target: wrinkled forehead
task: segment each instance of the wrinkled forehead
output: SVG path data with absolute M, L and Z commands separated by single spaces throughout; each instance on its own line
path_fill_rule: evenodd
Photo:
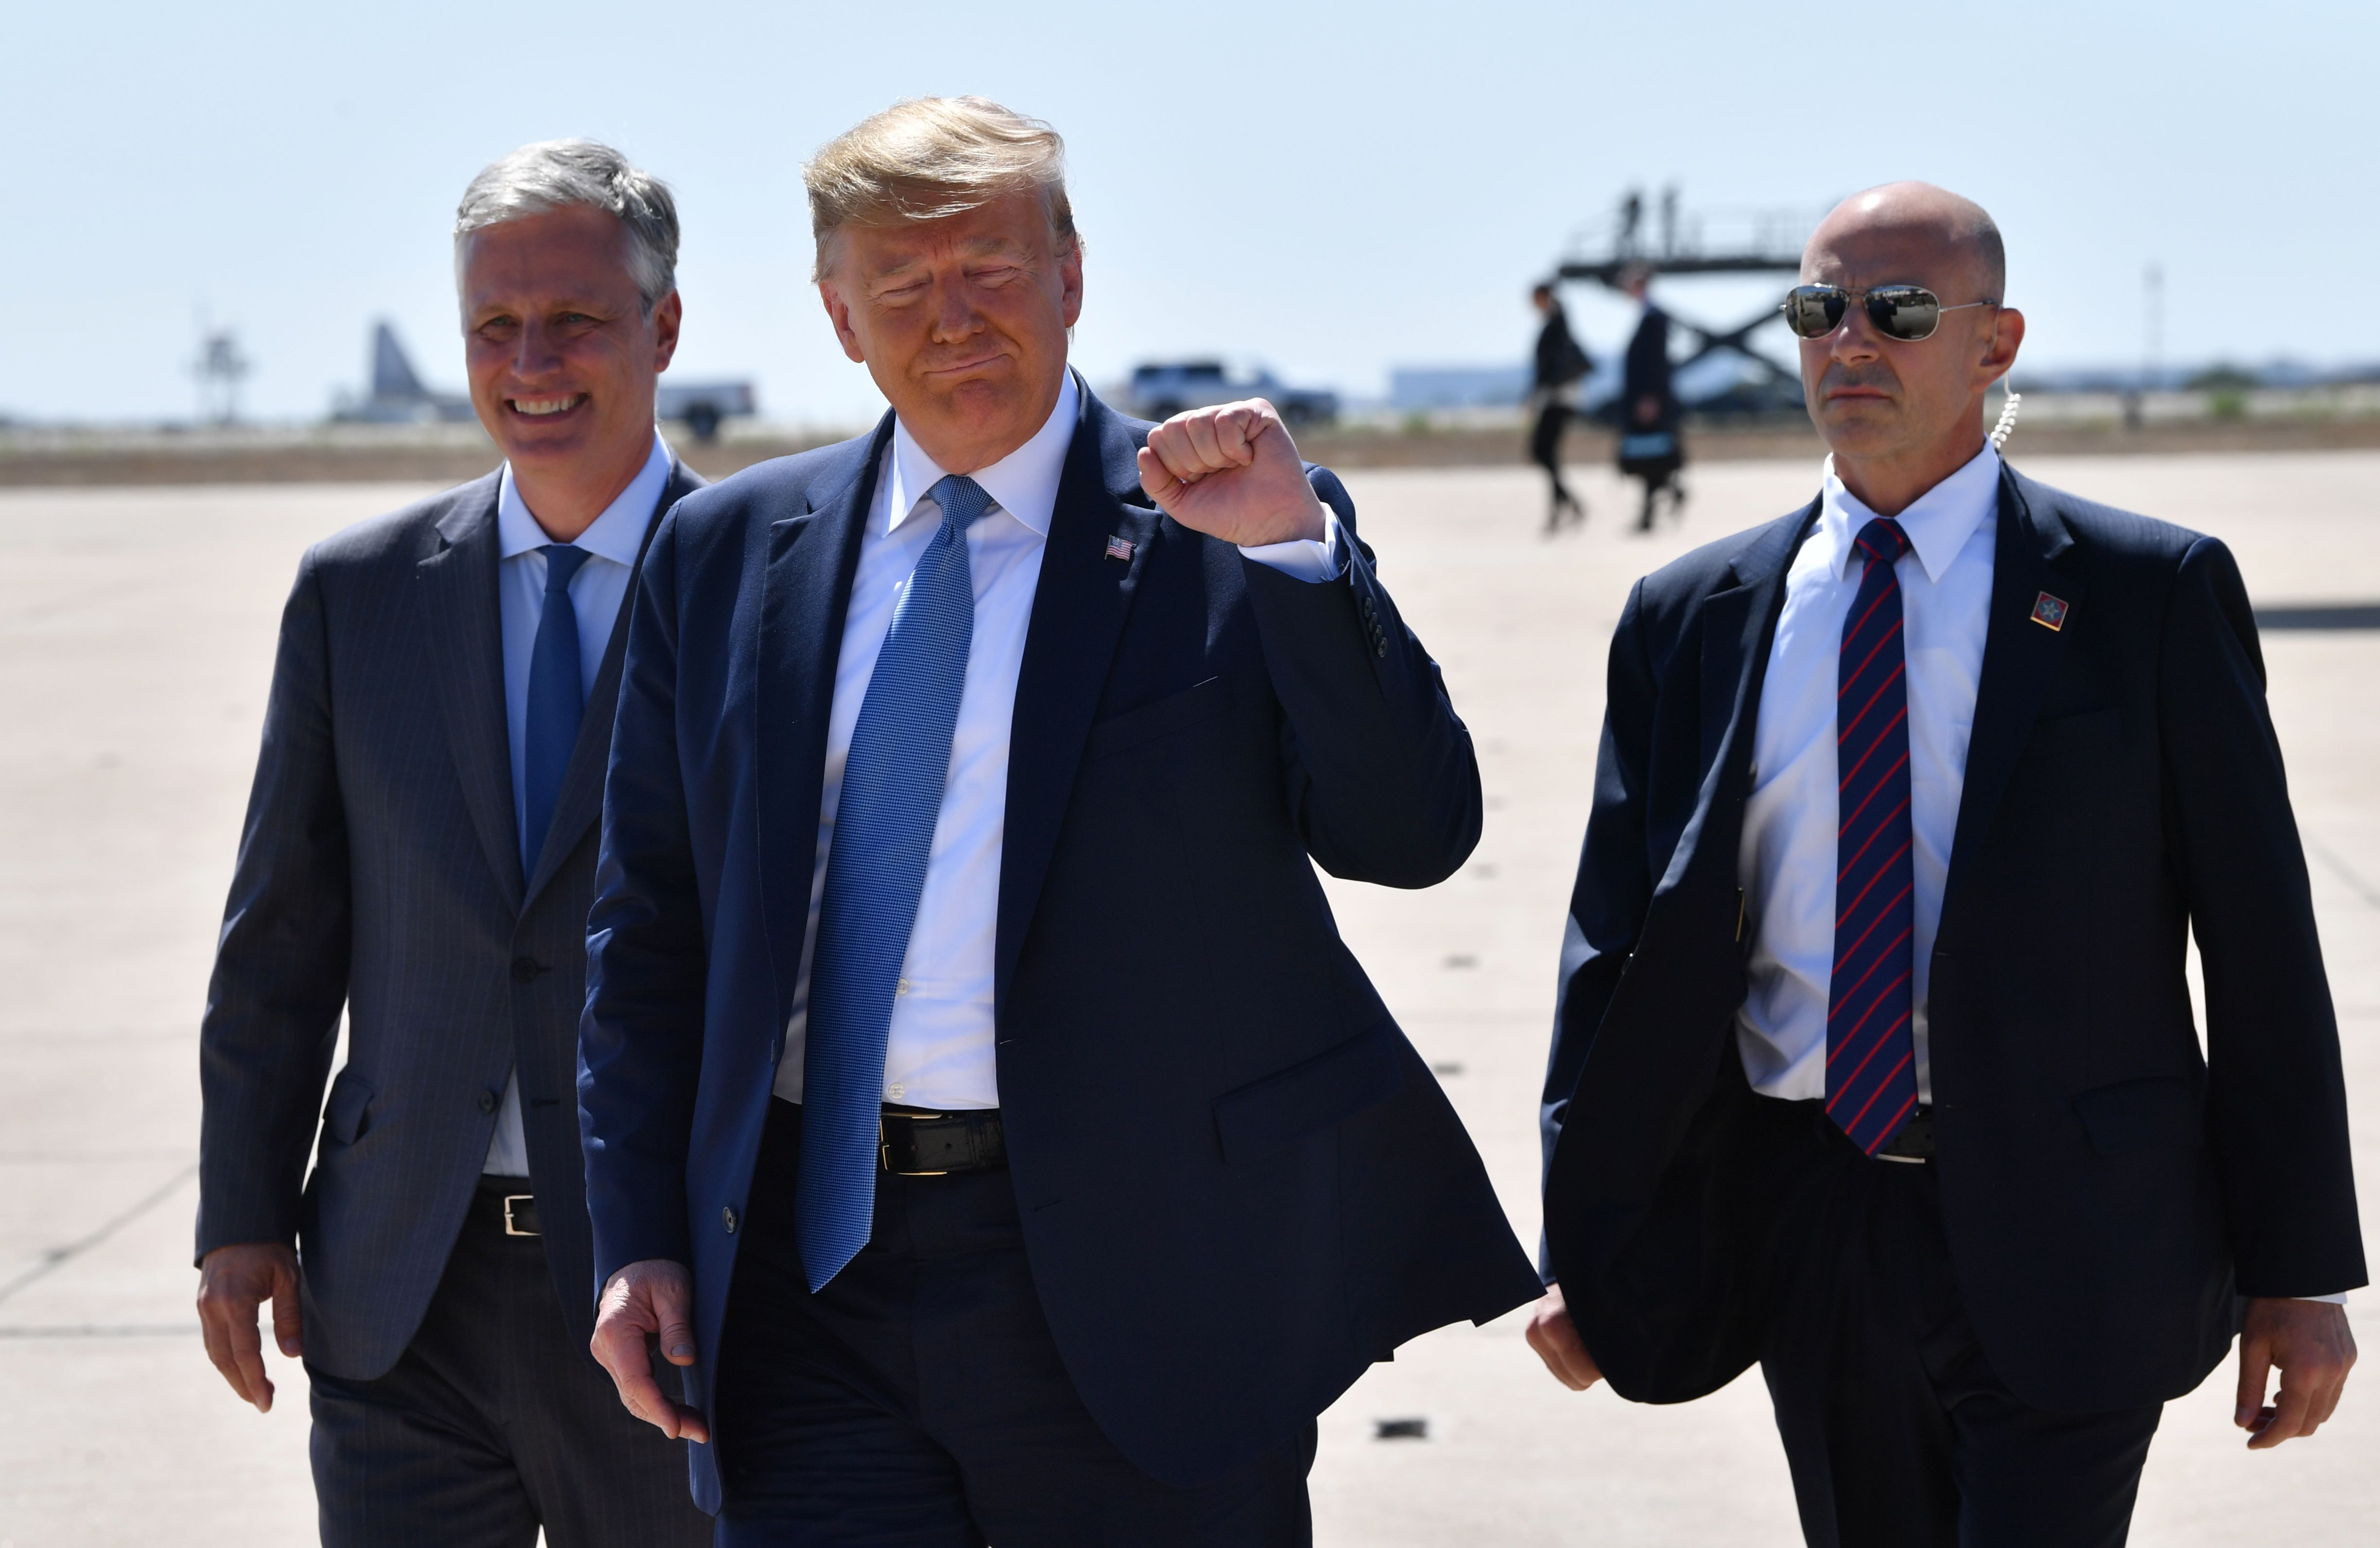
M 827 238 L 828 267 L 863 282 L 912 268 L 941 262 L 1003 259 L 1030 262 L 1049 252 L 1054 242 L 1046 194 L 1038 189 L 1028 187 L 999 192 L 977 206 L 946 215 L 881 224 L 853 222 L 836 227 Z
M 1924 286 L 1951 303 L 1987 299 L 1983 294 L 1982 264 L 1973 242 L 1946 219 L 1921 214 L 1897 215 L 1881 213 L 1852 214 L 1839 212 L 1821 225 L 1805 249 L 1801 268 L 1801 283 L 1836 285 L 1856 289 L 1898 283 Z
M 617 218 L 601 210 L 575 206 L 492 224 L 468 234 L 461 242 L 461 287 L 468 304 L 530 298 L 562 299 L 603 296 L 636 290 L 626 228 Z

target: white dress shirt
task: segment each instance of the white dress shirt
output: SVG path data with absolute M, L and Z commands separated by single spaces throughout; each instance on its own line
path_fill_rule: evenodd
M 543 614 L 548 561 L 540 549 L 553 542 L 524 502 L 508 462 L 501 472 L 497 518 L 499 554 L 498 584 L 504 701 L 516 835 L 527 821 L 525 748 L 529 673 L 536 637 Z M 568 586 L 577 624 L 582 697 L 592 689 L 628 591 L 637 558 L 672 471 L 673 456 L 656 430 L 651 453 L 635 479 L 572 544 L 589 552 Z M 499 1119 L 482 1171 L 509 1177 L 528 1176 L 516 1069 L 508 1079 Z
M 883 1087 L 886 1102 L 937 1111 L 998 1107 L 994 1046 L 995 947 L 1012 718 L 1027 630 L 1063 465 L 1077 424 L 1081 391 L 1070 370 L 1049 421 L 1024 446 L 970 476 L 994 503 L 965 532 L 974 596 L 973 630 L 945 788 L 890 1023 Z M 912 572 L 941 523 L 941 508 L 928 494 L 946 474 L 897 421 L 866 521 L 837 664 L 830 715 L 808 924 L 773 1094 L 796 1103 L 802 1097 L 809 978 L 842 781 L 853 733 L 877 660 Z M 1248 556 L 1311 582 L 1331 579 L 1341 571 L 1336 518 L 1329 518 L 1326 539 L 1242 550 Z
M 1875 515 L 1842 485 L 1829 457 L 1817 524 L 1792 562 L 1757 711 L 1753 780 L 1741 838 L 1739 873 L 1755 933 L 1738 1030 L 1743 1066 L 1755 1091 L 1788 1100 L 1823 1099 L 1836 907 L 1840 812 L 1836 739 L 1839 659 L 1843 624 L 1863 576 L 1853 540 Z M 1994 570 L 2000 458 L 1990 445 L 1927 492 L 1896 518 L 1912 546 L 1895 567 L 1902 598 L 1913 863 L 1913 1042 L 1918 1098 L 1931 1102 L 1927 1011 L 1930 963 L 1958 814 L 1985 641 Z

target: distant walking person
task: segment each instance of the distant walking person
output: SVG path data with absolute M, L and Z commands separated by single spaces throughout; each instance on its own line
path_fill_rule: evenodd
M 1621 475 L 1643 481 L 1644 495 L 1638 530 L 1653 530 L 1659 496 L 1668 494 L 1673 515 L 1681 511 L 1687 495 L 1677 476 L 1684 462 L 1679 428 L 1680 409 L 1672 386 L 1668 315 L 1649 298 L 1650 268 L 1635 263 L 1623 274 L 1622 286 L 1640 305 L 1639 322 L 1625 353 L 1620 410 L 1618 456 Z
M 209 1356 L 243 1399 L 271 1407 L 256 1318 L 267 1298 L 282 1353 L 304 1358 L 312 1393 L 312 1462 L 323 1544 L 516 1548 L 636 1548 L 708 1543 L 710 1525 L 686 1499 L 683 1452 L 624 1412 L 589 1352 L 595 1288 L 574 1084 L 599 812 L 633 577 L 661 510 L 698 485 L 654 431 L 655 384 L 678 341 L 677 218 L 668 189 L 605 147 L 578 140 L 525 147 L 480 174 L 457 210 L 455 252 L 472 403 L 506 460 L 499 471 L 329 538 L 306 554 L 285 613 L 262 745 L 203 1022 L 200 1310 Z M 348 1056 L 322 1098 L 343 1009 Z
M 1550 481 L 1550 500 L 1546 530 L 1549 535 L 1560 530 L 1566 512 L 1572 524 L 1583 526 L 1587 515 L 1585 506 L 1566 487 L 1561 473 L 1559 445 L 1569 421 L 1578 413 L 1575 401 L 1580 384 L 1593 371 L 1593 360 L 1571 332 L 1565 312 L 1551 285 L 1541 284 L 1533 290 L 1532 301 L 1545 321 L 1536 343 L 1531 396 L 1535 415 L 1530 442 L 1530 457 L 1546 470 Z

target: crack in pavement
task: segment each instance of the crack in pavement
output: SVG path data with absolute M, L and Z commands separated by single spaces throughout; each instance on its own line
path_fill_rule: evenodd
M 108 1239 L 120 1229 L 161 1203 L 198 1172 L 200 1164 L 194 1160 L 176 1172 L 170 1180 L 81 1239 L 43 1250 L 37 1262 L 0 1286 L 0 1302 L 5 1302 L 14 1295 Z

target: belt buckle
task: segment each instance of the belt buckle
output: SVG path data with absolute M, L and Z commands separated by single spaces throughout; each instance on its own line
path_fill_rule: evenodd
M 921 1170 L 904 1171 L 894 1166 L 892 1160 L 890 1143 L 885 1123 L 885 1115 L 880 1113 L 880 1164 L 887 1174 L 901 1176 L 937 1176 L 949 1175 L 946 1170 L 925 1171 Z M 937 1113 L 903 1113 L 895 1115 L 913 1122 L 920 1120 L 934 1121 L 945 1118 L 947 1115 Z
M 513 1194 L 503 1197 L 504 1231 L 508 1237 L 536 1237 L 541 1235 L 540 1231 L 523 1228 L 516 1225 L 515 1215 L 515 1205 L 521 1203 L 534 1204 L 534 1194 Z

